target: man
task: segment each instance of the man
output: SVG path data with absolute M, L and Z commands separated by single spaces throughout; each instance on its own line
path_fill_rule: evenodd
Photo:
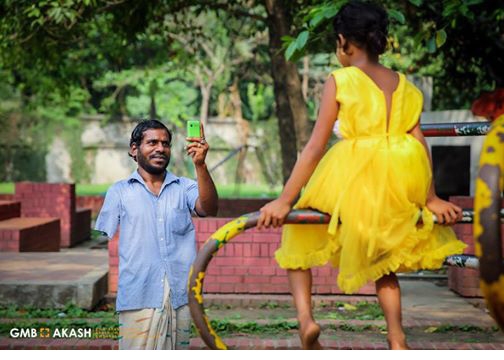
M 158 120 L 147 120 L 138 124 L 131 134 L 129 155 L 137 162 L 138 168 L 129 178 L 113 184 L 108 191 L 95 228 L 112 238 L 120 225 L 119 254 L 119 278 L 116 309 L 119 313 L 119 349 L 188 349 L 191 321 L 188 306 L 187 284 L 189 269 L 196 256 L 195 230 L 191 218 L 191 212 L 201 216 L 216 216 L 218 197 L 215 186 L 204 161 L 209 148 L 204 136 L 203 129 L 201 125 L 201 138 L 188 138 L 187 154 L 191 157 L 196 170 L 197 182 L 183 177 L 178 177 L 166 170 L 170 160 L 172 133 Z

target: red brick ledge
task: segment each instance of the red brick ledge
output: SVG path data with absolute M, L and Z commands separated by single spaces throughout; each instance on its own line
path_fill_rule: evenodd
M 294 350 L 300 348 L 300 343 L 298 339 L 293 337 L 288 339 L 259 339 L 241 338 L 223 339 L 224 343 L 231 349 L 252 350 Z M 412 349 L 423 350 L 504 350 L 504 344 L 500 343 L 466 343 L 444 342 L 411 341 L 407 343 Z M 387 345 L 385 341 L 381 342 L 368 342 L 361 340 L 347 341 L 349 340 L 335 340 L 321 339 L 322 345 L 328 350 L 387 350 Z M 201 339 L 197 339 L 191 339 L 190 349 L 197 350 L 208 349 Z

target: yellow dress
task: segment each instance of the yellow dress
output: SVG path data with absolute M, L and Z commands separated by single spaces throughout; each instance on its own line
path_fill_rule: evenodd
M 285 269 L 305 269 L 330 263 L 339 269 L 337 284 L 345 293 L 352 293 L 370 281 L 374 281 L 391 272 L 401 272 L 440 268 L 446 256 L 463 252 L 465 245 L 459 241 L 451 228 L 433 224 L 432 214 L 425 206 L 432 175 L 428 156 L 422 144 L 408 133 L 419 120 L 423 100 L 421 92 L 400 73 L 399 84 L 392 97 L 388 130 L 385 96 L 373 80 L 357 67 L 346 67 L 332 72 L 336 85 L 336 100 L 339 104 L 339 127 L 344 139 L 336 143 L 325 155 L 314 172 L 295 207 L 301 209 L 312 208 L 332 215 L 329 225 L 284 225 L 281 247 L 274 253 L 278 264 Z M 422 216 L 423 225 L 417 225 Z

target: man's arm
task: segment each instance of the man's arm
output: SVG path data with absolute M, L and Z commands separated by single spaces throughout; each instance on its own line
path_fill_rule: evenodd
M 216 188 L 207 167 L 205 161 L 209 146 L 205 139 L 203 125 L 200 125 L 201 133 L 202 138 L 185 138 L 190 143 L 187 147 L 187 154 L 191 157 L 196 169 L 197 183 L 199 195 L 195 205 L 196 213 L 200 216 L 216 216 L 218 209 L 218 196 Z
M 218 209 L 218 196 L 216 188 L 214 183 L 208 171 L 206 164 L 200 166 L 196 166 L 196 170 L 198 187 L 199 196 L 196 202 L 195 208 L 198 215 L 203 216 L 216 216 Z
M 115 235 L 118 226 L 120 222 L 120 199 L 119 194 L 114 184 L 107 192 L 104 202 L 97 219 L 95 225 L 95 229 L 105 234 L 110 239 Z

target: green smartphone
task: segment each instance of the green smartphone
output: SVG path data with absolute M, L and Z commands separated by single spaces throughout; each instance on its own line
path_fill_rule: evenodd
M 199 138 L 201 137 L 200 126 L 200 122 L 195 120 L 189 120 L 187 123 L 187 137 L 192 138 Z

